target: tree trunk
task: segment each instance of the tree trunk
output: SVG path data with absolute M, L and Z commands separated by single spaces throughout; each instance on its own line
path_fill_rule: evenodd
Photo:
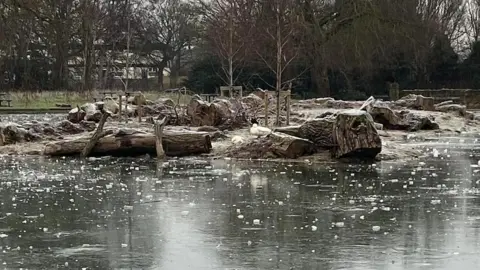
M 335 146 L 332 150 L 332 155 L 336 158 L 351 157 L 365 159 L 373 159 L 382 151 L 382 142 L 375 128 L 374 123 L 371 117 L 367 112 L 358 110 L 348 110 L 338 113 L 333 130 L 333 141 Z
M 282 86 L 282 65 L 283 43 L 281 31 L 280 20 L 280 15 L 278 10 L 276 10 L 276 37 L 277 45 L 276 43 L 277 48 L 276 61 L 276 95 L 276 119 L 275 124 L 276 126 L 280 126 L 280 93 Z
M 289 126 L 285 127 L 278 127 L 273 130 L 273 131 L 278 133 L 278 132 L 286 134 L 297 137 L 301 137 L 299 135 L 299 130 L 301 126 Z
M 158 68 L 157 73 L 157 83 L 160 91 L 163 91 L 165 89 L 164 86 L 164 79 L 163 72 L 165 68 L 166 67 L 161 65 L 156 68 Z
M 99 139 L 91 151 L 91 155 L 96 156 L 112 155 L 117 156 L 130 156 L 148 154 L 156 155 L 156 136 L 152 133 L 144 133 L 119 130 L 119 131 Z M 162 137 L 162 145 L 167 156 L 185 156 L 209 153 L 212 149 L 211 138 L 209 134 L 205 132 L 193 132 L 183 131 L 179 132 L 171 131 L 166 131 Z M 54 142 L 50 143 L 45 146 L 44 154 L 50 156 L 62 156 L 79 155 L 89 141 L 89 137 L 84 137 L 73 139 Z
M 280 157 L 285 158 L 294 159 L 305 155 L 312 154 L 314 149 L 313 143 L 311 141 L 286 134 L 282 133 L 272 133 L 267 136 L 272 141 L 271 150 L 274 154 Z
M 314 86 L 319 97 L 330 97 L 330 87 L 329 83 L 328 72 L 327 70 L 320 61 L 320 59 L 314 59 L 314 68 L 312 72 L 312 78 Z

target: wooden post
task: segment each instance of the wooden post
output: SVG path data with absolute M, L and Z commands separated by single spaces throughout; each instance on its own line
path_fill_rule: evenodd
M 137 110 L 138 118 L 139 122 L 142 122 L 142 104 L 139 104 Z
M 120 121 L 121 121 L 122 115 L 122 96 L 123 96 L 120 92 L 119 97 L 119 113 L 118 111 Z
M 265 91 L 264 99 L 265 105 L 265 127 L 268 127 L 268 121 L 269 111 L 268 107 L 269 103 L 268 96 L 268 91 Z
M 127 124 L 128 122 L 128 101 L 129 93 L 126 93 L 125 95 L 126 99 L 125 104 L 125 109 L 126 119 L 125 117 Z
M 399 84 L 394 82 L 394 83 L 389 84 L 389 96 L 391 101 L 395 101 L 399 99 L 400 97 Z
M 105 136 L 105 133 L 102 132 L 103 130 L 104 125 L 107 119 L 110 114 L 104 110 L 102 110 L 102 116 L 100 120 L 99 124 L 92 137 L 86 145 L 84 149 L 83 149 L 81 153 L 81 157 L 87 157 L 98 141 L 101 137 Z
M 291 108 L 290 110 L 291 102 L 291 90 L 289 90 L 287 91 L 286 102 L 286 125 L 287 127 L 290 123 L 290 118 Z
M 157 154 L 157 158 L 159 159 L 163 159 L 165 156 L 165 152 L 163 148 L 162 141 L 164 125 L 165 126 L 167 122 L 167 117 L 164 117 L 162 120 L 154 122 L 154 130 L 156 139 L 155 144 Z

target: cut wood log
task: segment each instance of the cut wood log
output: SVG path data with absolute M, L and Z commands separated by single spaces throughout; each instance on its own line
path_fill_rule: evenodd
M 273 130 L 274 132 L 278 132 L 286 134 L 297 137 L 300 137 L 299 133 L 300 125 L 296 125 L 298 126 L 290 126 L 282 127 L 278 127 Z
M 407 130 L 410 126 L 408 122 L 402 117 L 398 115 L 394 111 L 387 107 L 379 106 L 367 106 L 367 112 L 372 116 L 374 121 L 378 123 L 382 124 L 385 129 L 398 130 Z
M 85 119 L 86 115 L 86 112 L 83 110 L 77 105 L 77 107 L 70 110 L 67 116 L 67 120 L 68 120 L 73 123 L 78 123 Z
M 165 157 L 165 152 L 163 148 L 162 142 L 163 132 L 164 127 L 167 122 L 167 117 L 164 117 L 163 119 L 159 121 L 155 121 L 154 126 L 154 130 L 156 138 L 156 148 L 157 158 L 159 158 L 160 159 Z
M 101 138 L 104 125 L 109 115 L 106 111 L 102 111 L 102 116 L 99 123 L 97 128 L 94 133 L 92 137 L 86 145 L 84 149 L 83 149 L 81 153 L 81 157 L 87 157 L 90 153 L 91 151 L 97 143 L 100 138 Z M 105 136 L 105 134 L 102 135 Z
M 90 155 L 97 156 L 107 155 L 122 156 L 130 156 L 146 154 L 156 155 L 156 138 L 155 134 L 136 131 L 134 130 L 117 130 L 111 134 L 101 138 L 99 140 L 92 150 Z M 205 132 L 175 131 L 164 131 L 162 138 L 162 146 L 167 156 L 184 156 L 208 153 L 212 150 L 211 138 L 209 134 Z M 62 156 L 79 155 L 88 142 L 89 137 L 81 137 L 72 139 L 53 142 L 46 145 L 44 154 L 50 156 Z
M 333 141 L 335 146 L 332 150 L 332 155 L 336 158 L 350 157 L 366 159 L 373 159 L 381 152 L 382 146 L 381 140 L 370 116 L 367 112 L 358 110 L 348 110 L 339 113 L 336 119 L 333 130 Z
M 334 146 L 332 135 L 333 131 L 333 127 L 335 122 L 335 117 L 327 117 L 325 118 L 310 120 L 301 125 L 298 132 L 298 137 L 300 137 L 312 141 L 317 148 L 324 149 L 329 149 Z
M 293 159 L 297 158 L 301 156 L 312 154 L 314 149 L 314 146 L 312 142 L 308 140 L 282 133 L 269 133 L 268 138 L 272 141 L 271 150 L 274 154 L 282 158 L 286 158 Z
M 434 111 L 435 109 L 434 102 L 434 98 L 432 97 L 425 97 L 421 95 L 418 95 L 416 98 L 415 103 L 415 107 L 418 109 L 429 111 Z

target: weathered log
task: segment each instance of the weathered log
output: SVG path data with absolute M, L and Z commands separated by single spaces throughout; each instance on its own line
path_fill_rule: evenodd
M 307 121 L 301 125 L 298 131 L 298 137 L 300 137 L 312 141 L 317 148 L 326 149 L 330 149 L 334 145 L 332 136 L 333 128 L 335 121 L 335 117 L 325 117 L 327 118 L 316 119 Z
M 425 97 L 421 95 L 418 95 L 416 98 L 415 103 L 415 107 L 418 109 L 429 111 L 433 111 L 435 110 L 434 101 L 433 97 Z
M 85 119 L 86 115 L 86 112 L 83 110 L 77 105 L 77 107 L 70 110 L 67 116 L 67 120 L 73 123 L 78 123 Z
M 332 150 L 332 155 L 336 158 L 350 157 L 361 158 L 375 158 L 381 151 L 382 147 L 382 143 L 377 131 L 374 126 L 374 123 L 367 112 L 358 110 L 349 110 L 338 113 L 333 129 L 333 141 L 335 146 Z
M 308 140 L 282 133 L 269 133 L 268 138 L 272 141 L 271 150 L 274 154 L 282 158 L 294 159 L 305 155 L 312 154 L 314 150 L 314 146 L 312 142 Z
M 155 121 L 154 126 L 154 130 L 156 138 L 156 146 L 155 144 L 156 149 L 157 157 L 158 158 L 160 159 L 165 157 L 165 152 L 163 148 L 162 142 L 163 132 L 164 127 L 167 122 L 167 117 L 164 117 L 163 119 L 159 121 Z
M 290 126 L 282 127 L 278 127 L 273 130 L 274 132 L 278 132 L 286 134 L 297 137 L 300 137 L 299 133 L 300 125 L 296 125 L 298 126 Z
M 441 106 L 436 105 L 435 108 L 437 111 L 444 112 L 452 112 L 456 113 L 460 116 L 462 116 L 462 117 L 466 115 L 466 107 L 465 105 L 455 104 L 449 104 L 445 105 L 441 105 Z
M 92 150 L 91 155 L 99 156 L 100 155 L 119 155 L 156 154 L 156 138 L 155 134 L 128 130 L 119 130 L 114 133 L 104 137 L 100 138 L 96 145 Z M 183 156 L 208 153 L 212 150 L 211 138 L 209 134 L 204 132 L 195 132 L 183 131 L 179 132 L 169 131 L 165 131 L 162 137 L 162 146 L 167 156 Z M 74 139 L 58 141 L 50 143 L 45 146 L 44 154 L 51 156 L 60 156 L 79 155 L 89 140 L 88 136 Z
M 374 121 L 378 123 L 382 124 L 385 129 L 398 130 L 407 130 L 410 126 L 408 122 L 401 116 L 397 115 L 397 113 L 387 107 L 379 106 L 367 106 L 367 112 L 372 116 Z
M 98 126 L 93 135 L 84 148 L 81 153 L 81 157 L 87 157 L 98 141 L 101 137 L 101 135 L 105 136 L 106 135 L 102 134 L 103 128 L 106 121 L 110 114 L 105 111 L 104 110 Z
M 210 103 L 196 98 L 192 98 L 187 108 L 187 114 L 192 120 L 192 125 L 197 126 L 219 126 L 233 120 L 235 115 L 233 112 L 232 107 L 233 107 L 232 103 L 227 100 L 223 99 L 217 99 Z

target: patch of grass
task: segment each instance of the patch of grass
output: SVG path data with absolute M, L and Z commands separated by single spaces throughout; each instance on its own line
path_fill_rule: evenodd
M 11 92 L 10 97 L 12 100 L 10 110 L 16 108 L 27 109 L 44 109 L 57 107 L 56 104 L 68 104 L 73 107 L 94 101 L 94 97 L 98 97 L 101 90 L 90 92 L 59 91 L 49 91 L 33 92 L 29 91 L 23 92 Z M 154 101 L 160 98 L 171 98 L 176 104 L 178 100 L 181 105 L 186 104 L 190 101 L 191 95 L 189 94 L 165 93 L 157 91 L 142 91 L 148 100 Z
M 33 109 L 42 108 L 52 108 L 56 107 L 56 104 L 70 104 L 73 106 L 80 104 L 80 105 L 93 100 L 92 94 L 83 92 L 61 91 L 52 91 L 30 92 L 32 91 L 21 92 L 11 92 L 10 97 L 12 100 L 11 104 L 13 108 L 29 108 Z

